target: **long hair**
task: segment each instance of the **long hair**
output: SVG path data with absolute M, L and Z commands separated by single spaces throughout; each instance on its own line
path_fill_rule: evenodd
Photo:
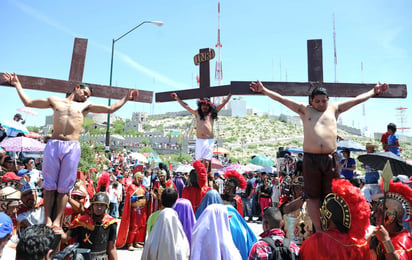
M 199 115 L 201 120 L 204 120 L 206 115 L 205 115 L 201 109 L 201 105 L 202 103 L 210 105 L 209 106 L 209 112 L 211 115 L 212 119 L 217 120 L 218 116 L 216 106 L 212 103 L 211 103 L 209 98 L 205 97 L 200 99 L 199 99 L 197 103 L 198 107 L 197 111 Z

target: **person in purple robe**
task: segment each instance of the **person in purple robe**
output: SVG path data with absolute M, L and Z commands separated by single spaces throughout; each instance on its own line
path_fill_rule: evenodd
M 188 240 L 190 245 L 191 245 L 192 230 L 196 222 L 196 219 L 193 210 L 191 202 L 188 200 L 183 198 L 179 198 L 176 202 L 173 207 L 173 209 L 177 212 L 179 219 L 182 224 L 183 228 Z

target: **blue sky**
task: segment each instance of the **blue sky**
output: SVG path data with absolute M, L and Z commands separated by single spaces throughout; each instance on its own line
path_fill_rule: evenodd
M 217 41 L 217 1 L 162 0 L 144 1 L 98 1 L 4 0 L 0 2 L 2 31 L 0 72 L 10 71 L 19 74 L 68 80 L 74 37 L 88 38 L 88 45 L 84 76 L 84 82 L 109 85 L 111 40 L 118 37 L 143 21 L 158 20 L 165 22 L 162 28 L 146 23 L 116 43 L 112 85 L 158 92 L 187 89 L 197 87 L 195 76 L 199 68 L 193 64 L 193 57 L 202 48 L 214 48 Z M 221 35 L 223 71 L 223 85 L 233 81 L 286 81 L 307 82 L 307 39 L 323 39 L 324 82 L 335 81 L 333 46 L 333 13 L 335 13 L 337 55 L 338 59 L 337 76 L 339 82 L 357 82 L 374 83 L 378 81 L 393 83 L 404 83 L 411 87 L 412 57 L 411 38 L 412 33 L 411 2 L 406 0 L 392 1 L 375 0 L 355 1 L 286 1 L 264 0 L 251 1 L 235 0 L 221 0 Z M 411 95 L 406 99 L 372 99 L 366 102 L 364 117 L 362 104 L 341 115 L 342 123 L 361 128 L 367 126 L 374 131 L 384 131 L 388 122 L 396 122 L 399 128 L 401 124 L 397 107 L 407 107 L 404 126 L 412 126 Z M 148 104 L 130 102 L 115 114 L 129 118 L 132 111 L 142 111 L 150 114 L 182 110 L 176 102 Z M 12 118 L 17 108 L 24 106 L 13 88 L 1 87 L 3 101 L 1 107 L 0 122 Z M 294 115 L 288 109 L 266 97 L 243 96 L 248 106 L 277 115 L 283 113 Z M 28 125 L 44 125 L 44 115 L 53 114 L 51 109 L 37 109 L 39 117 L 31 116 L 27 117 Z M 63 96 L 46 92 L 25 90 L 33 99 L 52 95 Z M 215 86 L 214 75 L 215 59 L 211 61 L 211 83 Z M 91 98 L 92 102 L 107 104 L 107 99 Z M 188 100 L 189 105 L 195 107 L 195 100 Z M 308 98 L 293 98 L 304 102 Z M 363 74 L 360 70 L 363 61 Z

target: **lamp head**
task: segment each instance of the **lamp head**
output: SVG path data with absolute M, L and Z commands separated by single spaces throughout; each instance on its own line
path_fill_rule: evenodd
M 162 21 L 150 21 L 148 22 L 156 25 L 160 27 L 161 26 L 164 24 Z

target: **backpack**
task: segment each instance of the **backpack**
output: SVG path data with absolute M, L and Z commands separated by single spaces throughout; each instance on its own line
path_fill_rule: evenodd
M 282 243 L 279 239 L 275 241 L 269 236 L 262 238 L 261 241 L 265 241 L 272 249 L 272 253 L 270 259 L 271 260 L 297 260 L 298 258 L 299 257 L 295 256 L 293 252 L 289 249 L 290 247 L 291 240 L 286 238 L 284 238 Z

